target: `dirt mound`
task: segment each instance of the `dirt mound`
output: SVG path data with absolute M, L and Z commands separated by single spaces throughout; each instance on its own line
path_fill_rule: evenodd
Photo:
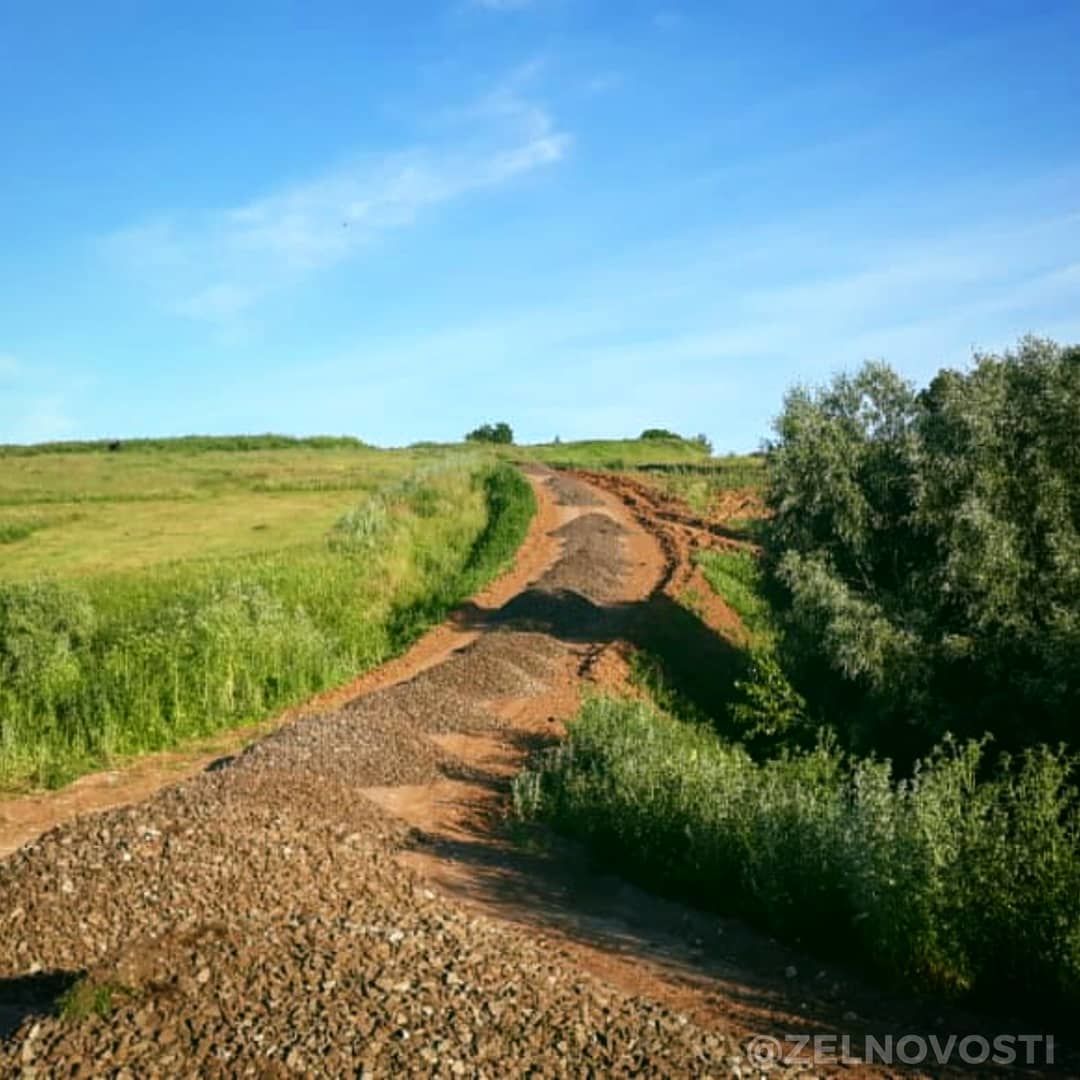
M 600 506 L 604 503 L 589 486 L 575 479 L 571 474 L 559 473 L 550 479 L 550 489 L 558 506 Z
M 750 487 L 739 489 L 731 489 L 718 493 L 709 508 L 711 519 L 722 523 L 729 520 L 753 520 L 766 517 L 768 513 L 759 489 Z

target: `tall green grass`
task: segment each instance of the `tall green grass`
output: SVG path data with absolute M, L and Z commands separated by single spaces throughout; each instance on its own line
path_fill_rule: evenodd
M 740 618 L 751 640 L 762 645 L 770 644 L 775 634 L 775 628 L 769 606 L 762 593 L 763 577 L 758 558 L 750 551 L 712 549 L 699 552 L 695 560 L 711 588 L 727 602 Z
M 599 698 L 588 701 L 569 727 L 568 741 L 515 781 L 515 803 L 521 816 L 541 819 L 585 840 L 599 857 L 640 882 L 718 911 L 738 914 L 820 952 L 842 951 L 905 987 L 972 998 L 1013 1011 L 1021 1001 L 1037 1015 L 1073 1016 L 1080 1005 L 1080 830 L 1075 761 L 1045 749 L 1000 764 L 989 776 L 982 744 L 947 745 L 921 764 L 910 780 L 897 780 L 885 761 L 847 759 L 826 744 L 759 762 L 703 725 L 677 720 L 640 701 Z
M 640 465 L 639 470 L 645 473 L 650 484 L 668 494 L 681 499 L 699 514 L 709 513 L 718 498 L 726 492 L 751 490 L 763 492 L 766 476 L 763 456 L 755 455 L 732 455 L 708 459 L 699 463 L 687 462 L 669 465 Z M 738 530 L 750 539 L 755 539 L 756 527 L 749 519 L 737 523 Z M 729 520 L 725 524 L 731 527 L 734 523 Z
M 396 652 L 499 569 L 521 541 L 535 507 L 531 488 L 514 468 L 459 456 L 438 462 L 371 495 L 341 519 L 324 540 L 246 557 L 187 561 L 131 573 L 94 577 L 80 585 L 67 580 L 0 584 L 0 786 L 58 785 L 116 755 L 146 752 L 259 718 L 367 669 Z

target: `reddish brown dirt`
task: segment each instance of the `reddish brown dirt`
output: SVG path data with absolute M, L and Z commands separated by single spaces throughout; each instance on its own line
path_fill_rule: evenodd
M 731 541 L 678 506 L 604 476 L 590 483 L 537 470 L 531 475 L 542 508 L 514 571 L 395 662 L 306 709 L 222 768 L 190 778 L 136 805 L 64 823 L 0 863 L 0 1026 L 15 1029 L 0 1048 L 0 1074 L 229 1075 L 543 1075 L 750 1076 L 747 1043 L 754 1032 L 781 1038 L 788 1032 L 861 1035 L 912 1032 L 987 1032 L 987 1021 L 932 1006 L 882 993 L 839 964 L 825 964 L 729 920 L 667 902 L 596 868 L 580 847 L 540 831 L 519 835 L 507 820 L 508 782 L 531 751 L 556 738 L 585 690 L 625 683 L 627 643 L 656 620 L 689 617 L 704 638 L 730 625 L 731 612 L 705 607 L 693 618 L 669 602 L 695 586 L 687 561 L 700 544 Z M 109 1018 L 49 1016 L 56 993 L 82 972 L 114 998 Z M 797 1064 L 781 1071 L 809 1075 L 891 1075 L 899 1070 Z
M 766 509 L 759 491 L 755 488 L 730 489 L 720 492 L 714 499 L 709 508 L 711 518 L 720 522 L 736 519 L 757 519 L 766 516 Z
M 737 615 L 711 588 L 693 559 L 698 552 L 712 548 L 744 549 L 752 546 L 732 534 L 715 513 L 706 518 L 696 514 L 684 503 L 645 482 L 620 473 L 580 470 L 573 474 L 614 497 L 632 514 L 634 522 L 645 532 L 658 540 L 666 562 L 659 583 L 660 590 L 678 602 L 687 603 L 697 611 L 705 624 L 720 634 L 734 641 L 741 641 L 746 633 Z

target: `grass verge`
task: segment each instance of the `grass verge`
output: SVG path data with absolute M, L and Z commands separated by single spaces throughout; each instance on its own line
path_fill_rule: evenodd
M 567 740 L 514 782 L 515 808 L 524 819 L 540 819 L 586 841 L 600 859 L 638 882 L 714 910 L 736 914 L 816 951 L 853 957 L 903 987 L 971 998 L 1012 1011 L 1020 999 L 1037 1014 L 1065 1017 L 1080 1007 L 1080 822 L 1075 789 L 1076 764 L 1058 753 L 1040 749 L 982 779 L 984 749 L 980 744 L 948 745 L 922 763 L 912 781 L 897 781 L 885 761 L 847 759 L 824 742 L 814 749 L 756 762 L 742 746 L 722 741 L 710 727 L 677 719 L 642 701 L 598 698 L 588 701 L 570 726 Z
M 99 576 L 83 584 L 43 580 L 0 584 L 0 787 L 56 786 L 114 757 L 163 749 L 229 727 L 251 723 L 373 667 L 399 651 L 506 564 L 524 536 L 536 505 L 531 488 L 521 475 L 507 463 L 483 464 L 458 456 L 434 462 L 366 497 L 320 541 L 244 557 L 186 561 L 133 573 Z

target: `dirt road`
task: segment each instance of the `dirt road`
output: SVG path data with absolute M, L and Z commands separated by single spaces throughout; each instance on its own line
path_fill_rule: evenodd
M 0 863 L 0 1072 L 75 1075 L 432 1075 L 759 1076 L 747 1054 L 753 1034 L 852 1034 L 934 1030 L 936 1012 L 873 991 L 844 969 L 822 964 L 730 921 L 669 904 L 595 869 L 575 846 L 551 838 L 523 845 L 506 820 L 508 779 L 535 748 L 553 740 L 589 686 L 622 684 L 626 643 L 647 639 L 657 625 L 677 626 L 698 664 L 723 651 L 709 623 L 733 617 L 718 602 L 694 616 L 673 601 L 694 575 L 686 554 L 711 528 L 651 514 L 644 497 L 537 470 L 532 475 L 541 511 L 513 570 L 398 660 L 323 702 L 322 712 L 298 717 L 244 752 L 142 801 L 61 824 Z M 822 1076 L 835 1070 L 805 1061 L 769 1071 Z M 973 1017 L 948 1014 L 948 1031 L 985 1031 Z M 73 984 L 80 987 L 61 1017 L 54 1003 Z M 842 1066 L 844 1077 L 871 1074 L 863 1067 Z

